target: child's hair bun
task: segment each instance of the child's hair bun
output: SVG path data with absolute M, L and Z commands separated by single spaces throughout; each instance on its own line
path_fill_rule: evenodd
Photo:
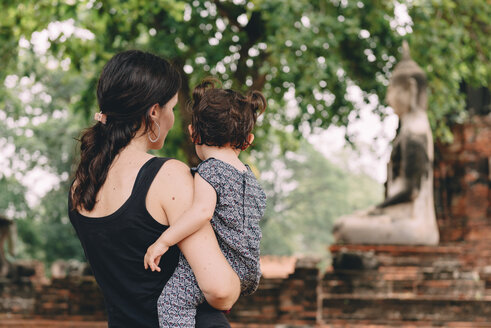
M 246 149 L 249 145 L 248 138 L 256 123 L 257 117 L 265 111 L 267 103 L 265 98 L 260 91 L 251 91 L 244 95 L 231 89 L 222 89 L 220 81 L 214 78 L 206 78 L 193 90 L 192 115 L 192 139 L 196 144 L 222 147 L 227 144 L 229 144 L 238 149 Z
M 194 88 L 193 93 L 193 100 L 195 104 L 199 103 L 201 99 L 205 94 L 207 90 L 214 89 L 218 87 L 220 87 L 221 83 L 218 79 L 211 77 L 206 77 L 200 84 Z
M 262 93 L 256 90 L 249 92 L 248 97 L 248 99 L 254 112 L 258 115 L 262 114 L 265 111 L 267 104 L 266 100 Z

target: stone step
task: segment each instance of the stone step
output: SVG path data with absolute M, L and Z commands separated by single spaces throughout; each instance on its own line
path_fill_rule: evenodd
M 262 323 L 255 324 L 231 323 L 231 328 L 311 328 L 309 327 L 316 328 L 443 328 L 441 327 L 450 328 L 491 328 L 491 322 L 464 322 L 460 321 L 450 322 L 446 322 L 444 325 L 421 321 L 417 322 L 403 321 L 384 322 L 380 321 L 346 320 L 334 320 L 329 322 L 321 323 L 315 325 L 289 324 L 260 324 Z
M 323 308 L 322 313 L 322 318 L 324 321 L 335 320 L 364 320 L 368 322 L 376 322 L 377 320 L 388 321 L 400 321 L 429 322 L 434 325 L 437 324 L 443 325 L 449 322 L 491 322 L 491 297 L 484 296 L 480 299 L 462 298 L 451 296 L 435 295 L 437 296 L 421 295 L 394 295 L 390 296 L 380 295 L 324 294 L 321 296 Z
M 460 321 L 452 322 L 446 322 L 444 326 L 421 321 L 419 322 L 412 322 L 402 321 L 387 323 L 389 322 L 374 321 L 334 320 L 327 323 L 313 325 L 277 324 L 263 324 L 259 323 L 255 324 L 231 323 L 231 328 L 306 328 L 310 327 L 314 328 L 434 328 L 438 327 L 457 328 L 491 328 L 491 322 L 464 322 Z M 0 323 L 0 328 L 30 328 L 34 327 L 41 328 L 103 328 L 107 327 L 107 321 L 88 321 L 72 320 L 68 319 L 64 320 L 28 319 L 5 319 L 1 318 Z
M 107 328 L 107 321 L 85 321 L 78 318 L 72 318 L 74 319 L 67 318 L 63 320 L 36 319 L 14 319 L 4 318 L 0 317 L 0 328 L 30 328 L 34 327 L 39 328 Z
M 460 321 L 454 322 L 446 322 L 443 326 L 439 324 L 434 324 L 430 322 L 426 322 L 422 321 L 417 322 L 399 321 L 395 322 L 369 321 L 339 320 L 335 320 L 328 323 L 321 324 L 314 326 L 317 328 L 434 328 L 438 327 L 455 328 L 491 328 L 491 322 L 464 322 Z
M 476 298 L 488 295 L 491 291 L 486 289 L 486 281 L 482 280 L 446 280 L 442 279 L 436 280 L 409 280 L 405 279 L 397 280 L 390 280 L 376 279 L 372 280 L 354 279 L 350 280 L 332 279 L 322 280 L 322 288 L 323 292 L 333 294 L 346 294 L 367 295 L 380 294 L 384 295 L 399 294 L 430 295 L 444 295 L 462 298 Z
M 384 267 L 407 267 L 430 268 L 440 267 L 445 268 L 460 269 L 469 267 L 466 254 L 470 250 L 462 245 L 417 246 L 389 245 L 372 245 L 337 244 L 329 246 L 329 250 L 334 260 L 333 265 L 337 265 L 336 261 L 346 262 L 339 265 L 343 266 L 354 266 L 356 270 L 357 261 L 356 256 L 360 255 L 364 269 L 367 269 L 366 266 L 371 264 Z
M 410 322 L 404 321 L 388 323 L 378 322 L 367 322 L 361 321 L 358 322 L 349 320 L 341 321 L 341 320 L 315 326 L 317 328 L 434 328 L 438 327 L 455 328 L 491 328 L 491 323 L 462 322 L 446 322 L 444 326 L 427 322 Z

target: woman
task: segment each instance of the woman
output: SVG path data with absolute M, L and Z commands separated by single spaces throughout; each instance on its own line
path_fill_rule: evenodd
M 193 197 L 193 181 L 189 168 L 178 160 L 158 158 L 146 153 L 151 149 L 160 149 L 174 121 L 173 109 L 177 102 L 177 93 L 180 86 L 180 75 L 164 60 L 151 54 L 138 51 L 128 51 L 115 55 L 105 66 L 98 82 L 97 95 L 100 111 L 95 117 L 99 122 L 84 132 L 81 138 L 81 158 L 71 190 L 69 216 L 81 242 L 86 256 L 105 298 L 110 327 L 158 327 L 157 300 L 165 284 L 174 270 L 177 263 L 179 251 L 175 246 L 161 258 L 161 272 L 154 272 L 144 269 L 143 260 L 146 250 L 162 233 L 168 226 L 173 224 L 191 204 Z M 237 299 L 240 292 L 239 280 L 221 252 L 210 224 L 179 243 L 179 247 L 189 262 L 208 303 L 220 310 L 228 310 Z M 227 327 L 228 323 L 221 312 L 206 305 L 199 309 L 196 318 L 196 327 Z

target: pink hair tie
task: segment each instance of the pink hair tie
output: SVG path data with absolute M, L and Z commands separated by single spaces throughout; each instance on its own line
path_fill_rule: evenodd
M 101 113 L 103 112 L 97 112 L 99 113 L 95 113 L 94 118 L 97 121 L 101 122 L 102 124 L 106 124 L 107 118 L 106 114 Z

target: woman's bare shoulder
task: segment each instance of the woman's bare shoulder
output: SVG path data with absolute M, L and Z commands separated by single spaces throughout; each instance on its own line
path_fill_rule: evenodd
M 192 178 L 191 171 L 188 165 L 176 159 L 169 159 L 162 167 L 159 172 L 157 176 L 174 176 L 178 178 L 182 177 L 186 177 L 188 176 Z
M 193 178 L 189 168 L 186 164 L 180 161 L 172 159 L 167 161 L 160 169 L 149 191 L 150 199 L 153 199 L 160 204 L 160 207 L 164 210 L 167 222 L 171 224 L 188 208 L 191 206 L 193 195 Z
M 184 163 L 178 160 L 174 159 L 170 159 L 164 164 L 157 174 L 156 178 L 159 183 L 163 188 L 168 187 L 174 187 L 185 188 L 192 188 L 193 184 L 193 178 L 189 167 Z

